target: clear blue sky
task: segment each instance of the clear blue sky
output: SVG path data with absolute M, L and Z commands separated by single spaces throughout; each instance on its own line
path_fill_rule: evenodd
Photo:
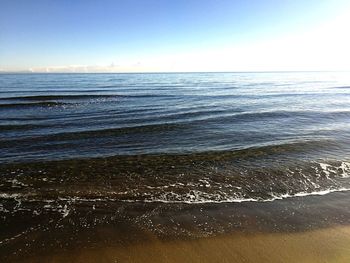
M 307 44 L 316 39 L 322 43 L 322 30 L 337 42 L 341 41 L 347 43 L 346 32 L 334 34 L 334 31 L 350 20 L 344 20 L 350 14 L 348 1 L 296 0 L 255 1 L 251 0 L 236 1 L 232 0 L 140 0 L 100 1 L 78 0 L 0 0 L 0 70 L 68 71 L 72 70 L 85 71 L 179 71 L 221 70 L 255 70 L 304 69 L 305 63 L 313 70 L 311 60 L 315 60 L 321 53 L 327 53 L 340 48 L 329 42 L 317 53 Z M 282 54 L 289 54 L 288 49 L 297 54 L 306 54 L 314 52 L 308 61 L 300 61 L 300 66 L 292 56 L 285 58 L 283 65 L 278 59 Z M 284 50 L 272 51 L 293 41 L 297 43 Z M 337 64 L 344 65 L 345 61 L 331 61 L 333 69 Z M 300 41 L 305 41 L 306 48 L 299 46 Z M 263 57 L 265 51 L 270 55 Z M 334 23 L 340 17 L 344 19 Z M 310 34 L 315 37 L 307 39 Z

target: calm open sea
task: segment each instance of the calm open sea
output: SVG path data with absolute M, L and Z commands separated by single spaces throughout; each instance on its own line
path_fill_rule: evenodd
M 49 200 L 59 198 L 69 200 L 88 200 L 103 199 L 134 202 L 183 202 L 190 203 L 215 202 L 260 201 L 277 199 L 297 195 L 317 194 L 350 189 L 350 178 L 350 80 L 349 73 L 339 72 L 295 72 L 291 73 L 197 73 L 173 74 L 0 74 L 0 199 Z M 3 208 L 8 211 L 19 208 Z

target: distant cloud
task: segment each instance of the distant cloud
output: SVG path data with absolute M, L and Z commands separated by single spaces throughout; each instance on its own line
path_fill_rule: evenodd
M 43 72 L 52 73 L 96 73 L 123 72 L 127 72 L 140 70 L 142 69 L 134 66 L 132 67 L 118 66 L 113 63 L 109 64 L 111 65 L 75 65 L 59 66 L 41 67 L 31 68 L 27 70 L 34 73 L 45 73 Z

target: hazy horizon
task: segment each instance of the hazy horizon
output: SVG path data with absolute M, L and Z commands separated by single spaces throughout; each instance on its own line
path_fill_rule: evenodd
M 284 70 L 280 71 L 276 70 L 258 71 L 181 71 L 151 71 L 119 72 L 82 72 L 78 71 L 56 72 L 35 72 L 23 70 L 21 71 L 0 71 L 0 74 L 194 74 L 198 73 L 199 74 L 216 74 L 223 73 L 233 74 L 238 73 L 236 74 L 263 73 L 302 73 L 314 73 L 323 72 L 328 73 L 326 72 L 332 73 L 330 72 L 339 73 L 345 73 L 350 72 L 350 70 Z

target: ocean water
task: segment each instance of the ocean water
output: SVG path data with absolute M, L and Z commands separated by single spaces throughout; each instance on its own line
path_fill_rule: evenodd
M 350 78 L 348 72 L 285 72 L 281 73 L 186 73 L 154 74 L 0 74 L 0 199 L 5 200 L 0 207 L 1 211 L 13 212 L 25 202 L 52 202 L 58 200 L 70 202 L 97 201 L 192 203 L 221 202 L 266 201 L 296 196 L 315 195 L 350 189 Z M 60 204 L 65 215 L 64 205 Z
M 139 74 L 0 74 L 0 262 L 19 262 L 27 259 L 84 248 L 109 247 L 139 243 L 153 237 L 162 239 L 197 238 L 238 232 L 266 232 L 307 230 L 350 223 L 350 74 L 345 72 L 286 72 L 282 73 L 205 73 Z

